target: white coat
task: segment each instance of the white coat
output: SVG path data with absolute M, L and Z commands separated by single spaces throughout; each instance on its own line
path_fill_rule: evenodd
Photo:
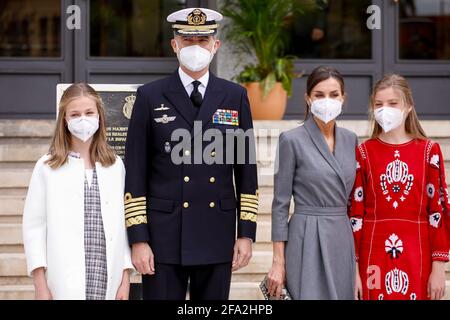
M 37 162 L 32 175 L 25 204 L 23 219 L 23 235 L 28 274 L 40 267 L 46 268 L 47 283 L 54 299 L 70 299 L 85 300 L 85 260 L 84 237 L 84 190 L 85 170 L 84 161 L 70 156 L 67 163 L 55 170 L 44 163 L 50 157 L 46 155 Z M 101 199 L 101 211 L 106 242 L 107 270 L 108 277 L 106 299 L 114 299 L 121 282 L 124 269 L 133 269 L 125 226 L 123 193 L 124 189 L 125 169 L 122 161 L 118 156 L 115 164 L 106 168 L 99 163 L 95 163 Z

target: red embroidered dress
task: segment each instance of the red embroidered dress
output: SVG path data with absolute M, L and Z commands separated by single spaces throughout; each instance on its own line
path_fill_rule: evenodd
M 370 139 L 357 148 L 357 174 L 351 201 L 350 217 L 355 241 L 356 251 L 363 290 L 363 299 L 427 299 L 427 285 L 433 260 L 448 261 L 449 255 L 445 225 L 448 219 L 444 210 L 448 200 L 448 192 L 443 171 L 443 159 L 439 145 L 430 141 L 416 139 L 404 144 L 394 145 L 385 143 L 378 139 Z

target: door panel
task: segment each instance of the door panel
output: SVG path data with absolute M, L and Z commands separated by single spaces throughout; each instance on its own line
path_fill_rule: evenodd
M 303 75 L 298 79 L 294 80 L 292 97 L 289 99 L 286 113 L 284 119 L 303 119 L 305 107 L 304 94 L 306 90 L 306 80 L 314 68 L 323 65 L 334 66 L 341 72 L 345 80 L 347 99 L 342 119 L 366 119 L 367 115 L 369 95 L 374 82 L 381 77 L 382 71 L 383 47 L 383 35 L 381 30 L 368 30 L 366 22 L 370 15 L 366 13 L 367 7 L 372 4 L 382 7 L 382 0 L 330 0 L 326 1 L 314 0 L 315 4 L 327 3 L 322 8 L 323 12 L 314 11 L 305 17 L 300 16 L 291 36 L 293 45 L 291 53 L 295 54 L 298 58 L 295 63 L 296 72 Z M 314 30 L 318 25 L 323 31 L 323 38 L 314 41 Z
M 103 0 L 99 2 L 91 0 L 75 0 L 82 10 L 89 13 L 83 18 L 82 25 L 89 31 L 77 33 L 75 39 L 75 81 L 87 81 L 91 83 L 145 83 L 169 74 L 175 71 L 178 65 L 177 60 L 170 46 L 172 35 L 171 28 L 164 18 L 171 12 L 189 6 L 198 6 L 200 2 L 196 0 L 161 0 L 155 1 L 133 0 L 119 0 L 114 2 Z M 114 13 L 118 11 L 123 13 L 119 16 Z M 112 15 L 116 19 L 109 19 Z
M 0 119 L 15 118 L 55 118 L 56 83 L 60 82 L 73 82 L 73 34 L 63 29 L 66 14 L 64 9 L 72 3 L 68 0 L 42 0 L 38 1 L 22 0 L 3 0 L 0 4 L 0 94 L 2 98 L 0 102 Z
M 385 1 L 383 8 L 386 17 L 383 30 L 384 63 L 383 68 L 383 73 L 397 73 L 406 77 L 412 88 L 415 103 L 420 119 L 450 119 L 450 108 L 448 107 L 450 82 L 450 48 L 449 44 L 450 30 L 450 0 L 403 0 L 395 1 Z

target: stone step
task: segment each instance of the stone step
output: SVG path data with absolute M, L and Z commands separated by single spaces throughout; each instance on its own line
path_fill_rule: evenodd
M 0 195 L 0 218 L 3 216 L 7 217 L 8 216 L 22 216 L 26 195 L 24 194 L 22 195 Z M 4 190 L 0 190 L 0 192 L 2 191 Z
M 12 276 L 15 277 L 23 276 L 27 276 L 26 264 L 25 255 L 22 253 L 0 253 L 0 277 Z
M 34 292 L 34 286 L 32 285 L 7 285 L 3 286 L 0 286 L 0 300 L 34 300 L 35 297 Z
M 271 215 L 261 215 L 258 217 L 257 224 L 256 242 L 261 243 L 270 243 L 271 241 Z M 1 239 L 0 242 L 1 244 Z
M 24 253 L 24 249 L 23 245 L 6 245 L 0 244 L 0 253 Z
M 21 221 L 14 221 L 10 223 L 3 221 L 0 224 L 0 252 L 4 252 L 5 247 L 11 247 L 15 246 L 17 248 L 14 250 L 21 249 L 20 246 L 23 244 L 22 229 Z M 258 218 L 258 222 L 257 233 L 256 238 L 257 244 L 266 243 L 271 243 L 271 216 L 269 215 L 261 214 Z M 11 219 L 19 220 L 19 217 L 12 217 Z M 257 250 L 264 247 L 254 248 Z
M 22 225 L 20 224 L 0 224 L 0 244 L 3 245 L 19 245 L 23 244 L 22 231 Z
M 0 277 L 13 276 L 17 277 L 22 276 L 27 276 L 26 263 L 25 255 L 22 253 L 0 253 Z M 236 274 L 260 274 L 267 273 L 271 265 L 272 259 L 272 251 L 254 251 L 253 256 L 248 266 L 237 271 Z
M 54 133 L 55 124 L 56 120 L 0 120 L 0 137 L 17 138 L 50 138 Z
M 13 276 L 9 277 L 0 277 L 0 287 L 4 286 L 17 285 L 33 285 L 33 280 L 31 277 L 25 276 L 21 276 L 15 277 L 17 276 Z
M 15 162 L 19 161 L 24 162 L 36 162 L 40 157 L 48 152 L 49 147 L 50 143 L 50 139 L 46 138 L 13 138 L 11 139 L 0 139 L 0 162 Z
M 234 282 L 231 284 L 230 295 L 230 300 L 263 300 L 264 298 L 260 290 L 259 286 L 259 282 Z M 34 300 L 34 289 L 33 285 L 0 285 L 0 300 Z M 450 281 L 446 281 L 446 294 L 443 300 L 450 300 Z
M 26 189 L 18 189 L 22 190 L 20 194 L 8 195 L 3 195 L 3 191 L 8 189 L 0 189 L 0 223 L 8 221 L 1 221 L 2 217 L 12 217 L 16 216 L 21 217 L 23 212 L 24 204 L 26 197 Z M 259 190 L 259 213 L 262 215 L 271 213 L 271 209 L 273 197 L 273 187 L 261 187 Z M 291 211 L 293 209 L 291 206 Z
M 50 138 L 54 132 L 55 120 L 0 120 L 0 137 L 29 137 Z M 421 124 L 427 134 L 431 137 L 435 138 L 448 137 L 450 130 L 450 121 L 446 120 L 422 120 Z M 280 121 L 262 121 L 258 120 L 253 122 L 257 133 L 260 129 L 285 131 L 297 127 L 302 121 L 291 120 L 289 121 L 284 120 Z M 368 137 L 371 131 L 372 123 L 366 120 L 338 120 L 338 125 L 354 132 L 359 136 L 364 137 Z
M 259 287 L 259 282 L 232 282 L 230 290 L 230 297 L 229 295 L 230 300 L 263 300 L 264 298 Z
M 253 282 L 239 282 L 237 283 L 232 283 L 230 290 L 230 300 L 262 300 L 263 296 L 259 288 L 259 283 Z M 34 285 L 0 285 L 0 300 L 34 300 Z
M 34 164 L 30 163 L 22 164 L 24 163 L 8 163 L 8 164 L 0 166 L 0 178 L 1 176 L 0 185 L 0 190 L 3 188 L 27 188 L 29 183 L 34 166 Z
M 253 255 L 249 264 L 245 267 L 235 272 L 235 274 L 266 274 L 269 270 L 271 266 L 272 262 L 272 251 L 255 251 L 257 252 L 253 252 Z

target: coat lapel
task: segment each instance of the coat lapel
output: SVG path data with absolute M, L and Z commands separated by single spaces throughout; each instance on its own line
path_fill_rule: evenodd
M 335 156 L 333 155 L 328 146 L 323 135 L 315 121 L 311 115 L 306 121 L 304 125 L 311 139 L 316 147 L 322 155 L 325 160 L 326 160 L 336 173 L 341 181 L 346 191 L 347 191 L 347 188 L 343 172 L 338 160 L 342 160 L 343 145 L 341 145 L 342 141 L 341 132 L 335 124 Z
M 173 73 L 169 82 L 169 86 L 163 93 L 166 98 L 170 101 L 173 106 L 189 125 L 192 129 L 194 122 L 195 118 L 194 107 L 183 85 L 179 76 L 178 71 Z

